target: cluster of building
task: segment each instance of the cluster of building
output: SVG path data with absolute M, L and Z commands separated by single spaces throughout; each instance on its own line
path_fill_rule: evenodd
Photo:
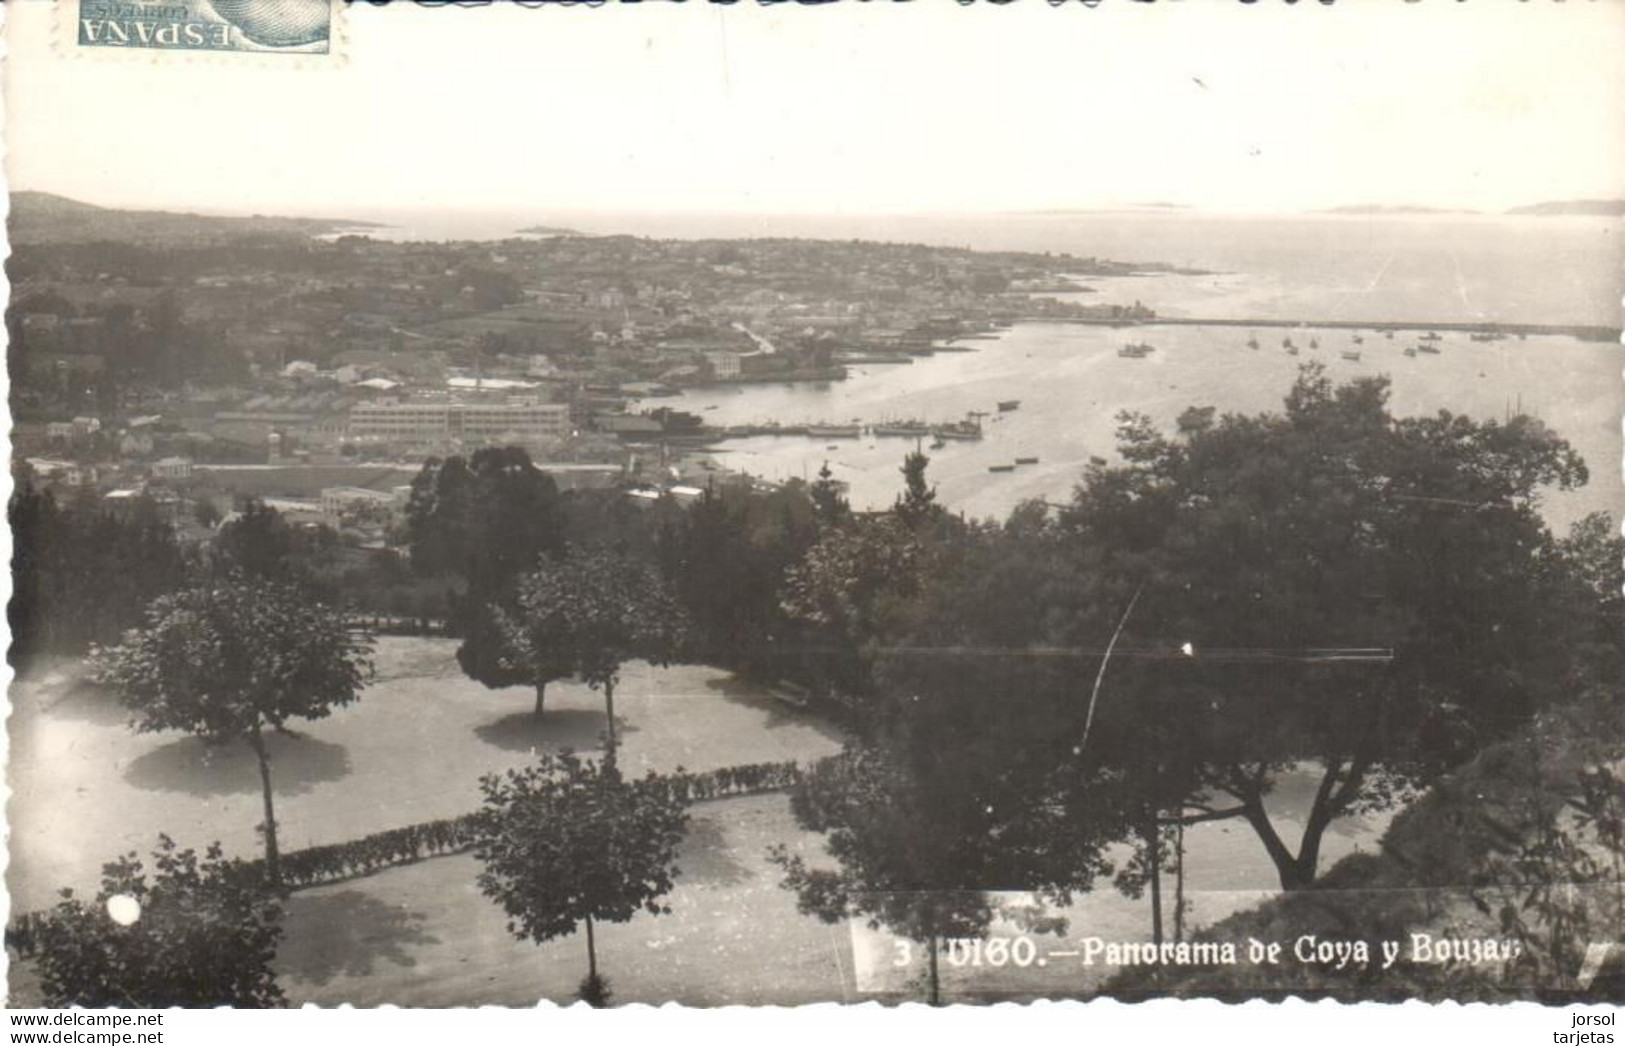
M 1131 268 L 1095 259 L 890 244 L 796 240 L 686 241 L 614 236 L 541 236 L 490 243 L 399 243 L 292 228 L 280 236 L 258 226 L 238 240 L 217 220 L 199 241 L 172 224 L 112 246 L 84 232 L 55 243 L 46 220 L 35 223 L 13 262 L 31 273 L 6 317 L 12 344 L 14 443 L 41 482 L 161 509 L 177 521 L 214 518 L 248 495 L 377 540 L 401 508 L 400 490 L 426 457 L 518 444 L 574 482 L 607 482 L 679 496 L 697 488 L 677 471 L 667 445 L 695 440 L 700 418 L 647 408 L 644 401 L 688 384 L 840 379 L 847 362 L 916 353 L 1033 313 L 1102 308 L 1033 295 L 1079 287 L 1075 279 L 1126 274 Z

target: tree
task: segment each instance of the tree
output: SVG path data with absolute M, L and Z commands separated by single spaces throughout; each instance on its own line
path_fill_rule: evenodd
M 271 966 L 281 932 L 279 903 L 241 864 L 224 860 L 218 843 L 209 847 L 201 861 L 194 850 L 177 850 L 174 841 L 163 835 L 152 855 L 151 874 L 133 852 L 104 866 L 101 887 L 93 902 L 85 903 L 68 890 L 33 930 L 41 988 L 48 1007 L 273 1007 L 284 1003 Z
M 785 572 L 780 597 L 785 615 L 809 628 L 829 653 L 818 661 L 817 672 L 846 699 L 870 697 L 872 649 L 895 631 L 897 618 L 909 611 L 937 550 L 893 513 L 852 518 L 845 526 L 825 530 L 799 561 Z
M 814 507 L 816 520 L 821 529 L 830 529 L 842 525 L 851 515 L 850 505 L 834 479 L 829 464 L 825 460 L 809 490 Z
M 541 715 L 545 683 L 572 673 L 605 694 L 609 752 L 612 759 L 616 741 L 613 696 L 623 662 L 638 658 L 660 665 L 668 664 L 688 640 L 688 617 L 656 570 L 646 564 L 603 549 L 573 549 L 557 559 L 546 560 L 518 581 L 517 612 L 495 611 L 514 663 L 523 667 L 536 689 L 536 714 Z
M 1029 890 L 1054 903 L 1066 904 L 1073 890 L 1084 890 L 1107 869 L 1100 852 L 1106 836 L 1075 830 L 1092 820 L 1086 811 L 1045 801 L 1045 793 L 1006 788 L 1000 780 L 1021 769 L 1009 755 L 994 765 L 973 765 L 939 757 L 926 745 L 894 737 L 879 742 L 849 744 L 841 754 L 815 763 L 792 792 L 792 808 L 802 828 L 827 834 L 826 847 L 837 868 L 815 868 L 780 845 L 770 850 L 770 859 L 784 871 L 783 886 L 797 895 L 799 910 L 831 923 L 855 916 L 925 946 L 927 999 L 933 1005 L 940 1003 L 939 953 L 950 939 L 983 937 L 999 909 L 988 890 Z
M 455 655 L 465 674 L 491 689 L 502 688 L 530 681 L 530 676 L 507 656 L 502 630 L 492 608 L 513 611 L 517 576 L 534 567 L 541 555 L 556 553 L 564 548 L 565 523 L 561 499 L 552 478 L 535 467 L 523 447 L 495 447 L 478 449 L 470 457 L 430 458 L 412 482 L 406 513 L 412 568 L 422 576 L 452 575 L 462 579 L 466 589 L 451 609 L 451 629 L 463 639 Z
M 537 468 L 521 447 L 489 447 L 475 451 L 469 458 L 428 459 L 412 483 L 406 512 L 413 568 L 424 574 L 455 573 L 466 579 L 471 590 L 489 597 L 505 593 L 517 575 L 533 566 L 541 554 L 556 552 L 563 548 L 563 522 L 558 490 L 551 477 Z
M 1586 468 L 1567 444 L 1530 418 L 1481 423 L 1447 413 L 1400 420 L 1388 413 L 1386 379 L 1363 379 L 1336 388 L 1312 365 L 1301 373 L 1279 414 L 1187 419 L 1183 434 L 1170 440 L 1143 417 L 1126 415 L 1120 433 L 1121 466 L 1094 465 L 1062 519 L 1075 569 L 1118 597 L 1077 613 L 1062 631 L 1076 646 L 1099 646 L 1131 592 L 1144 592 L 1123 635 L 1123 649 L 1147 655 L 1115 666 L 1101 709 L 1127 723 L 1170 722 L 1144 710 L 1171 701 L 1183 736 L 1181 758 L 1200 768 L 1179 819 L 1243 818 L 1258 835 L 1287 890 L 1307 886 L 1317 874 L 1320 843 L 1331 821 L 1347 813 L 1388 807 L 1528 719 L 1568 687 L 1578 635 L 1596 636 L 1594 612 L 1574 597 L 1579 584 L 1538 515 L 1539 489 L 1583 484 Z M 1320 780 L 1296 850 L 1280 837 L 1263 804 L 1281 772 L 1318 763 Z M 1127 726 L 1125 738 L 1091 747 L 1095 759 L 1142 758 L 1170 742 Z
M 93 669 L 98 680 L 114 689 L 134 715 L 137 732 L 183 730 L 214 742 L 243 738 L 256 754 L 262 786 L 266 879 L 273 884 L 280 882 L 270 759 L 262 733 L 268 728 L 282 730 L 290 719 L 319 719 L 356 700 L 371 670 L 369 639 L 351 632 L 341 614 L 310 600 L 302 589 L 284 583 L 234 574 L 155 599 L 148 611 L 146 627 L 129 631 L 119 646 L 93 650 Z
M 917 450 L 907 454 L 901 470 L 905 483 L 904 491 L 894 504 L 893 512 L 913 529 L 941 515 L 943 510 L 936 502 L 936 488 L 926 482 L 926 472 L 930 459 L 922 452 Z
M 16 665 L 39 653 L 81 654 L 89 643 L 115 641 L 122 631 L 139 621 L 150 600 L 175 588 L 188 563 L 171 527 L 162 521 L 153 502 L 139 498 L 123 512 L 108 512 L 92 492 L 63 502 L 33 485 L 24 469 L 8 509 L 14 541 L 13 572 L 14 590 L 8 613 L 13 639 L 9 657 Z
M 484 805 L 473 821 L 474 853 L 483 866 L 477 880 L 480 890 L 505 910 L 510 934 L 540 943 L 586 928 L 589 972 L 580 989 L 581 998 L 597 1006 L 608 1000 L 608 986 L 598 974 L 594 922 L 627 922 L 640 910 L 656 915 L 670 912 L 659 900 L 671 890 L 678 871 L 674 858 L 687 826 L 686 800 L 670 787 L 670 781 L 651 772 L 642 779 L 624 780 L 612 758 L 596 764 L 567 752 L 543 756 L 534 767 L 481 778 Z

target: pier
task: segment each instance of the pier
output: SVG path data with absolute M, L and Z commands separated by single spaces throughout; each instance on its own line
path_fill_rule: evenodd
M 1598 325 L 1501 323 L 1495 322 L 1265 319 L 1163 317 L 1141 320 L 1119 318 L 1035 316 L 1024 318 L 1020 322 L 1069 324 L 1120 328 L 1150 326 L 1206 326 L 1265 329 L 1338 329 L 1354 331 L 1368 330 L 1380 332 L 1431 331 L 1509 335 L 1544 335 L 1569 336 L 1586 341 L 1619 343 L 1622 329 Z

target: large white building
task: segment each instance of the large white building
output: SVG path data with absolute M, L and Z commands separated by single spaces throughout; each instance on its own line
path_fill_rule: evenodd
M 545 444 L 565 438 L 570 434 L 569 407 L 563 404 L 404 403 L 358 405 L 351 410 L 349 429 L 352 438 L 421 445 L 512 443 L 522 445 Z

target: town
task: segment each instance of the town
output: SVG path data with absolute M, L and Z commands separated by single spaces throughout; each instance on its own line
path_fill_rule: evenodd
M 937 351 L 973 351 L 977 338 L 1025 316 L 1133 321 L 1154 316 L 1146 306 L 1078 304 L 1043 292 L 1086 293 L 1086 282 L 1160 268 L 1084 258 L 875 243 L 792 240 L 681 241 L 571 235 L 564 229 L 492 243 L 397 243 L 371 238 L 351 224 L 284 219 L 190 220 L 191 216 L 113 212 L 41 194 L 21 193 L 14 202 L 16 299 L 8 315 L 16 452 L 46 486 L 95 491 L 113 504 L 144 496 L 181 527 L 229 513 L 245 496 L 271 500 L 282 511 L 348 529 L 364 542 L 383 541 L 390 508 L 400 509 L 406 478 L 425 458 L 493 445 L 522 445 L 564 484 L 688 487 L 705 478 L 698 459 L 680 452 L 729 436 L 691 412 L 631 407 L 682 387 L 757 382 L 838 381 L 852 364 L 904 364 Z

